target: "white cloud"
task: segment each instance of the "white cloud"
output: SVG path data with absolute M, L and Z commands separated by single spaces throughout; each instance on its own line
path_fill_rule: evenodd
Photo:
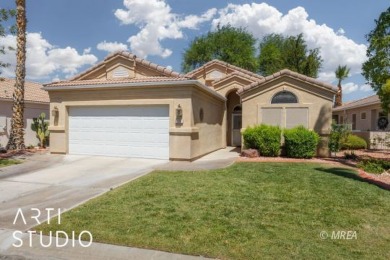
M 108 42 L 104 41 L 97 44 L 97 49 L 100 50 L 109 52 L 124 51 L 128 49 L 127 45 L 122 43 L 114 42 Z
M 264 3 L 259 4 L 254 3 L 242 5 L 229 4 L 218 12 L 219 16 L 211 21 L 214 29 L 218 24 L 223 25 L 229 24 L 236 27 L 245 27 L 259 39 L 270 33 L 279 33 L 288 36 L 295 35 L 302 33 L 309 48 L 321 48 L 320 53 L 324 61 L 322 70 L 319 76 L 320 79 L 332 83 L 335 79 L 334 72 L 338 65 L 346 65 L 351 68 L 351 75 L 361 73 L 361 65 L 366 59 L 366 46 L 363 44 L 359 44 L 348 38 L 344 34 L 344 30 L 340 29 L 336 32 L 325 24 L 317 24 L 315 20 L 309 18 L 308 14 L 303 7 L 296 7 L 284 15 L 274 7 Z
M 64 73 L 68 77 L 76 74 L 81 67 L 85 65 L 92 65 L 98 60 L 94 55 L 90 54 L 90 48 L 85 49 L 82 54 L 79 54 L 76 49 L 69 47 L 61 48 L 54 46 L 42 37 L 41 33 L 27 33 L 27 45 L 26 50 L 27 54 L 26 63 L 26 73 L 28 79 L 48 79 L 52 73 Z M 2 70 L 2 76 L 7 77 L 14 77 L 14 74 L 16 62 L 15 52 L 6 52 L 8 53 L 2 56 L 2 61 L 11 64 L 11 66 Z M 2 44 L 5 46 L 11 46 L 16 48 L 16 36 L 8 35 L 2 39 Z
M 194 29 L 198 29 L 199 24 L 210 21 L 216 14 L 217 13 L 217 9 L 215 8 L 211 8 L 213 9 L 210 9 L 200 16 L 193 15 L 189 15 L 187 16 L 182 20 L 178 22 L 179 27 L 182 28 Z
M 360 90 L 364 92 L 366 92 L 373 91 L 372 87 L 368 84 L 363 84 L 365 85 L 360 86 Z
M 342 85 L 343 93 L 344 94 L 349 94 L 356 91 L 368 92 L 372 91 L 371 85 L 365 84 L 359 86 L 358 84 L 352 82 L 348 82 L 348 83 Z
M 216 9 L 211 9 L 202 15 L 201 16 L 191 15 L 184 17 L 172 12 L 171 7 L 163 0 L 123 0 L 125 9 L 117 9 L 115 12 L 115 16 L 120 20 L 122 24 L 129 25 L 136 25 L 140 30 L 136 35 L 131 36 L 128 40 L 132 52 L 141 57 L 144 58 L 150 55 L 157 55 L 164 58 L 169 56 L 172 54 L 172 50 L 165 48 L 161 45 L 161 41 L 168 39 L 178 39 L 183 38 L 183 34 L 182 29 L 197 29 L 200 24 L 209 21 L 213 18 L 217 11 Z
M 349 94 L 358 90 L 359 88 L 360 87 L 356 84 L 351 82 L 347 83 L 342 85 L 343 94 Z
M 339 28 L 336 33 L 338 35 L 344 35 L 345 34 L 345 30 L 343 28 Z

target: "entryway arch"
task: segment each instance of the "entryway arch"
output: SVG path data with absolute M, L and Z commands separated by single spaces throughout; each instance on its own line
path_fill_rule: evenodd
M 226 128 L 227 146 L 241 146 L 241 135 L 240 131 L 242 126 L 242 110 L 240 97 L 237 93 L 238 88 L 233 90 L 226 94 L 227 102 L 227 121 Z

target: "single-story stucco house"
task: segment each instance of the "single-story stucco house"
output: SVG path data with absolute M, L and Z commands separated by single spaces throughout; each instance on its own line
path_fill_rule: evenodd
M 285 69 L 266 78 L 238 67 L 216 60 L 207 63 L 203 66 L 185 75 L 173 71 L 135 56 L 128 52 L 122 51 L 109 55 L 101 62 L 84 72 L 67 81 L 63 81 L 46 84 L 44 88 L 49 93 L 51 114 L 50 123 L 50 149 L 52 153 L 97 155 L 152 158 L 178 160 L 193 160 L 213 151 L 229 146 L 241 146 L 241 132 L 248 126 L 263 123 L 277 125 L 288 128 L 298 125 L 303 125 L 318 132 L 324 140 L 319 147 L 319 155 L 327 156 L 328 152 L 326 140 L 331 126 L 333 100 L 336 90 L 333 86 Z
M 49 118 L 49 96 L 47 92 L 42 89 L 42 84 L 33 82 L 25 81 L 25 108 L 24 115 L 25 137 L 25 145 L 28 146 L 32 145 L 36 147 L 39 143 L 39 140 L 37 139 L 36 134 L 31 128 L 31 124 L 34 118 L 38 117 L 43 111 Z M 15 83 L 14 79 L 5 78 L 0 80 L 0 146 L 6 146 L 8 141 L 11 124 L 13 100 L 13 91 Z
M 333 119 L 339 124 L 350 124 L 353 133 L 365 139 L 368 143 L 370 145 L 375 137 L 379 136 L 382 138 L 390 134 L 390 126 L 389 121 L 390 117 L 390 113 L 384 113 L 381 104 L 379 97 L 377 95 L 373 95 L 361 99 L 345 103 L 341 106 L 335 107 L 333 110 Z M 370 148 L 379 148 L 381 147 L 370 146 Z

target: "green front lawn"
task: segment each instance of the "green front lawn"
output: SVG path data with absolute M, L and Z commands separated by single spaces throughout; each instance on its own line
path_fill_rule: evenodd
M 0 158 L 0 168 L 3 167 L 12 165 L 17 164 L 21 163 L 19 162 L 21 161 L 10 159 L 4 159 Z
M 93 234 L 94 241 L 128 246 L 155 249 L 171 252 L 229 259 L 281 259 L 286 258 L 309 259 L 335 259 L 339 258 L 356 259 L 390 259 L 390 192 L 360 180 L 353 170 L 309 163 L 237 163 L 229 168 L 202 172 L 169 172 L 157 171 L 125 185 L 64 214 L 61 225 L 43 225 L 37 228 L 46 232 L 60 230 L 68 232 L 87 230 Z M 332 231 L 356 231 L 357 239 L 320 239 L 320 232 L 325 230 L 331 237 Z

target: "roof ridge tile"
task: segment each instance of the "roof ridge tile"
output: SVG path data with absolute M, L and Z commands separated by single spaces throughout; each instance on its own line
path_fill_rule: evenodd
M 101 61 L 96 64 L 90 68 L 76 75 L 68 80 L 69 81 L 77 80 L 82 77 L 88 74 L 107 63 L 108 61 L 117 56 L 122 56 L 126 58 L 134 59 L 137 62 L 145 66 L 150 68 L 155 69 L 164 74 L 167 76 L 177 77 L 180 76 L 180 77 L 185 75 L 180 73 L 179 73 L 160 65 L 153 63 L 152 62 L 142 58 L 137 57 L 136 55 L 130 52 L 126 51 L 118 51 L 111 53 L 108 55 Z M 159 71 L 158 68 L 162 68 Z

